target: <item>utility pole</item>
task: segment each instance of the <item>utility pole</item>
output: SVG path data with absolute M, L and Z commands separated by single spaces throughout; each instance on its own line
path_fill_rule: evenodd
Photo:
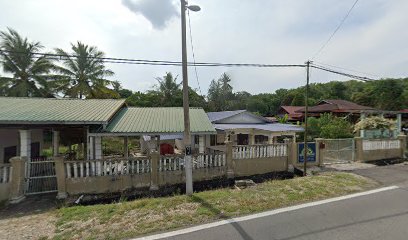
M 187 67 L 187 59 L 186 36 L 186 18 L 185 13 L 187 6 L 186 0 L 181 0 L 181 21 L 182 43 L 182 65 L 183 87 L 183 99 L 184 121 L 184 136 L 185 154 L 184 161 L 186 181 L 186 194 L 191 196 L 193 192 L 192 167 L 191 136 L 190 129 L 189 106 L 188 84 Z
M 310 69 L 310 65 L 311 61 L 309 59 L 306 63 L 306 68 L 307 74 L 306 78 L 305 97 L 305 117 L 304 124 L 305 122 L 304 141 L 304 150 L 303 148 L 304 154 L 303 174 L 303 176 L 306 176 L 307 175 L 306 170 L 307 172 L 307 158 L 308 148 L 307 144 L 308 126 L 308 104 L 309 84 L 309 78 L 310 74 L 309 73 Z

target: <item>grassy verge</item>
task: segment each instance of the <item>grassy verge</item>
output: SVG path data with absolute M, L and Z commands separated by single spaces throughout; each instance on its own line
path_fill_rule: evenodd
M 327 198 L 364 190 L 377 185 L 370 180 L 353 174 L 336 172 L 302 178 L 298 178 L 287 180 L 277 180 L 265 182 L 254 187 L 241 190 L 235 189 L 222 189 L 197 193 L 190 197 L 182 195 L 162 198 L 150 198 L 112 204 L 70 207 L 62 208 L 57 210 L 57 227 L 55 239 L 123 239 L 153 232 L 160 231 L 232 217 L 297 204 L 304 202 Z

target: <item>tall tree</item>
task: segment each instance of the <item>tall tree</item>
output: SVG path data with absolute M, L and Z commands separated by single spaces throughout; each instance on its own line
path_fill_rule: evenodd
M 231 108 L 233 99 L 234 97 L 233 88 L 230 84 L 231 80 L 231 78 L 228 74 L 224 73 L 223 73 L 220 78 L 216 81 L 217 80 L 212 80 L 208 92 L 208 97 L 210 108 L 214 111 L 223 111 L 228 110 Z
M 71 44 L 71 54 L 59 48 L 55 49 L 56 53 L 62 56 L 62 60 L 63 66 L 57 66 L 56 69 L 61 76 L 56 89 L 61 92 L 66 96 L 74 98 L 114 98 L 119 97 L 118 93 L 107 87 L 112 85 L 112 81 L 106 79 L 106 77 L 114 76 L 114 72 L 106 68 L 103 61 L 104 53 L 94 46 L 89 46 L 78 41 L 76 44 Z
M 36 57 L 34 53 L 39 51 L 44 47 L 38 42 L 31 42 L 26 38 L 21 37 L 15 30 L 8 28 L 8 31 L 1 31 L 0 34 L 1 41 L 0 46 L 4 51 L 0 52 L 1 62 L 4 72 L 13 75 L 10 77 L 4 76 L 0 78 L 0 93 L 7 96 L 26 97 L 53 97 L 52 92 L 49 86 L 50 76 L 50 72 L 54 65 L 45 57 Z
M 177 93 L 181 91 L 180 87 L 182 83 L 177 83 L 177 77 L 174 78 L 171 72 L 167 72 L 165 76 L 161 77 L 157 77 L 156 79 L 158 82 L 158 84 L 156 88 L 156 92 L 157 92 L 164 107 L 165 106 L 171 106 L 175 104 Z

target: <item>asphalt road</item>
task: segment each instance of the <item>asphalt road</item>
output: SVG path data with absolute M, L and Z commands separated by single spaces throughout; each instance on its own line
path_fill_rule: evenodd
M 356 171 L 360 174 L 373 178 L 387 185 L 396 184 L 399 188 L 329 203 L 304 208 L 249 220 L 230 223 L 218 226 L 164 238 L 185 240 L 198 239 L 209 240 L 214 239 L 231 240 L 274 239 L 278 240 L 310 239 L 317 240 L 321 239 L 364 240 L 408 239 L 408 166 L 390 166 L 386 167 Z

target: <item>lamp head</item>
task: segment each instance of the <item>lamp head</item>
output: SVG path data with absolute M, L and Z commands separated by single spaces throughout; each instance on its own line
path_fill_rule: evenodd
M 192 11 L 197 12 L 201 10 L 201 8 L 197 5 L 191 5 L 187 6 L 188 9 Z

